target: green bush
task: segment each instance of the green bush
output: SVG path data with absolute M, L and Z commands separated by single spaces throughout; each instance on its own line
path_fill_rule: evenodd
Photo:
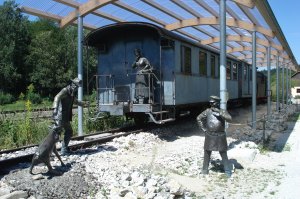
M 15 100 L 15 99 L 11 94 L 5 93 L 1 91 L 0 92 L 0 105 L 9 104 L 14 102 Z
M 34 88 L 33 84 L 30 84 L 27 88 L 27 90 L 26 99 L 30 101 L 34 104 L 39 104 L 43 101 L 42 100 L 41 96 L 37 93 L 34 92 L 35 89 Z
M 39 121 L 32 119 L 32 112 L 31 102 L 28 100 L 25 104 L 25 108 L 26 112 L 22 115 L 18 116 L 5 118 L 6 117 L 0 118 L 0 149 L 7 149 L 24 146 L 26 145 L 35 144 L 39 143 L 42 139 L 48 132 L 48 120 Z
M 40 95 L 36 93 L 28 93 L 26 97 L 27 97 L 27 100 L 29 100 L 34 104 L 38 104 L 42 103 L 42 99 Z

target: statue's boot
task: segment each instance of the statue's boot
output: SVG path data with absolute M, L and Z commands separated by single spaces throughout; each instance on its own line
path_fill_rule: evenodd
M 70 151 L 68 147 L 68 145 L 70 141 L 71 140 L 67 138 L 63 138 L 65 139 L 62 141 L 61 151 L 61 155 L 63 156 L 68 155 L 70 155 Z
M 212 152 L 207 150 L 204 150 L 204 156 L 203 167 L 201 173 L 202 174 L 206 175 L 209 173 L 208 166 L 209 168 L 210 157 Z
M 222 158 L 222 160 L 224 167 L 225 174 L 230 178 L 232 174 L 232 169 L 233 171 L 232 165 L 229 161 L 228 159 L 227 152 L 225 151 L 220 151 L 220 154 Z
M 69 155 L 70 153 L 70 152 L 67 146 L 64 141 L 62 141 L 61 154 L 61 156 Z
M 68 147 L 70 141 L 73 134 L 72 128 L 70 123 L 68 122 L 69 123 L 64 123 L 64 126 L 63 124 L 65 131 L 64 138 L 62 142 L 61 155 L 69 155 L 70 153 L 70 151 Z

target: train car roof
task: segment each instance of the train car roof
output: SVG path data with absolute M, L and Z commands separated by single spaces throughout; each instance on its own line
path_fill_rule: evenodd
M 120 23 L 116 23 L 101 27 L 91 32 L 85 37 L 84 41 L 85 45 L 95 47 L 97 47 L 98 44 L 103 43 L 113 36 L 118 35 L 123 35 L 122 33 L 129 30 L 139 30 L 145 33 L 147 32 L 151 32 L 156 34 L 162 37 L 169 39 L 182 41 L 194 46 L 200 47 L 209 51 L 219 54 L 219 52 L 213 48 L 203 45 L 192 40 L 188 38 L 186 38 L 180 35 L 153 24 L 145 22 L 122 22 Z M 232 56 L 228 55 L 226 55 L 232 59 L 244 62 L 241 60 L 239 60 Z
M 98 42 L 105 41 L 107 37 L 110 37 L 115 34 L 122 35 L 121 33 L 124 31 L 128 31 L 129 29 L 134 30 L 142 30 L 143 32 L 147 32 L 147 31 L 151 32 L 156 32 L 159 36 L 164 37 L 180 40 L 190 43 L 191 41 L 179 35 L 165 29 L 153 24 L 144 22 L 120 22 L 122 23 L 117 23 L 108 25 L 97 29 L 91 32 L 86 36 L 85 40 L 85 44 L 89 46 L 96 46 Z

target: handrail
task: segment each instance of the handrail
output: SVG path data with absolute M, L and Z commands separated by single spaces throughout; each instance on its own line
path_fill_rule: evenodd
M 97 86 L 97 95 L 100 96 L 99 91 L 102 90 L 106 91 L 110 91 L 115 94 L 112 94 L 112 99 L 109 92 L 107 94 L 106 99 L 107 97 L 107 102 L 110 102 L 111 99 L 113 103 L 116 99 L 115 98 L 116 92 L 115 87 L 115 75 L 107 74 L 109 75 L 95 75 L 97 80 L 96 82 Z M 160 81 L 159 79 L 154 72 L 149 70 L 150 71 L 145 71 L 141 73 L 140 72 L 142 71 L 135 73 L 127 73 L 127 76 L 131 76 L 144 75 L 148 76 L 148 86 L 147 86 L 144 88 L 148 88 L 148 93 L 150 97 L 150 93 L 154 93 L 155 83 Z M 134 100 L 132 99 L 131 98 L 131 94 L 133 91 L 136 92 L 136 88 L 135 87 L 133 88 L 130 87 L 129 100 L 132 101 Z M 98 83 L 100 82 L 102 78 L 107 78 L 105 81 L 105 86 L 102 86 Z M 102 103 L 104 103 L 104 101 L 106 100 L 102 99 Z M 154 101 L 154 95 L 152 100 Z M 98 99 L 98 101 L 101 101 L 101 99 Z M 130 84 L 133 83 L 135 82 L 130 82 Z

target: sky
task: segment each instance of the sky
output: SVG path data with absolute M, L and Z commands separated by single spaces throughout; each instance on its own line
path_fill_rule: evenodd
M 278 22 L 293 53 L 298 63 L 299 65 L 300 63 L 300 24 L 299 20 L 300 4 L 300 0 L 268 0 L 269 3 Z M 5 0 L 0 0 L 0 5 L 2 5 L 4 1 Z
M 300 22 L 297 20 L 300 20 L 299 14 L 300 10 L 300 1 L 298 0 L 268 0 L 269 3 L 277 20 L 286 39 L 299 65 L 300 63 Z

